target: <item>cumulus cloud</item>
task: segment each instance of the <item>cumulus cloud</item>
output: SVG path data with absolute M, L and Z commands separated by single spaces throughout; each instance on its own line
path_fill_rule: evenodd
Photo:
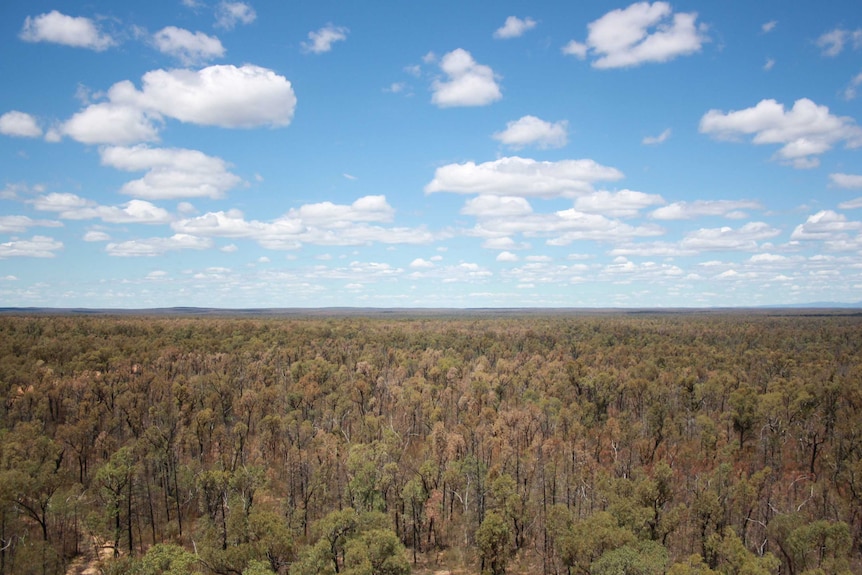
M 291 122 L 296 104 L 296 99 L 291 83 L 285 78 L 268 69 L 251 65 L 238 67 L 231 65 L 218 65 L 196 70 L 179 69 L 150 71 L 143 76 L 141 90 L 137 89 L 131 81 L 123 81 L 115 84 L 107 91 L 107 100 L 89 105 L 61 125 L 60 132 L 83 143 L 124 145 L 133 143 L 158 141 L 160 131 L 166 117 L 188 123 L 229 128 L 249 128 L 261 126 L 286 126 Z
M 223 1 L 216 7 L 216 27 L 229 30 L 234 28 L 238 24 L 249 24 L 256 20 L 256 11 L 249 4 L 242 2 L 231 2 Z
M 648 136 L 643 138 L 642 144 L 647 145 L 653 145 L 660 144 L 664 142 L 670 137 L 672 129 L 668 128 L 663 131 L 657 136 Z
M 191 249 L 200 250 L 212 247 L 212 239 L 199 237 L 184 234 L 175 234 L 166 238 L 148 238 L 107 244 L 105 250 L 108 255 L 118 257 L 150 257 L 162 255 L 168 252 Z
M 69 16 L 54 10 L 50 12 L 33 17 L 27 16 L 19 36 L 23 40 L 29 42 L 46 42 L 101 51 L 113 46 L 116 42 L 111 36 L 99 30 L 98 26 L 90 18 Z
M 531 115 L 527 115 L 517 120 L 508 122 L 505 130 L 493 134 L 493 138 L 514 149 L 519 149 L 529 145 L 535 145 L 540 148 L 557 148 L 565 146 L 567 142 L 567 136 L 568 124 L 566 120 L 551 123 Z
M 466 215 L 471 215 L 479 217 L 500 217 L 519 216 L 532 213 L 532 209 L 528 201 L 521 197 L 517 197 L 486 195 L 481 195 L 466 202 L 460 213 Z
M 511 252 L 507 251 L 503 251 L 498 254 L 495 261 L 502 262 L 515 262 L 519 261 L 519 257 L 515 254 Z
M 44 227 L 58 227 L 62 225 L 60 222 L 41 220 L 34 220 L 28 216 L 16 215 L 8 215 L 4 216 L 0 216 L 0 233 L 24 233 L 28 228 L 37 226 Z
M 172 227 L 179 233 L 205 237 L 249 238 L 270 249 L 296 249 L 305 244 L 350 246 L 375 243 L 396 244 L 426 244 L 436 237 L 422 228 L 388 228 L 369 224 L 392 221 L 394 212 L 383 196 L 365 196 L 348 205 L 339 205 L 326 202 L 301 206 L 271 221 L 247 220 L 239 210 L 212 212 L 193 218 L 182 219 L 173 223 Z
M 561 246 L 582 240 L 605 241 L 622 241 L 636 237 L 661 235 L 664 231 L 656 225 L 632 226 L 600 214 L 590 214 L 573 208 L 546 214 L 540 214 L 525 210 L 518 212 L 514 210 L 508 211 L 504 209 L 490 210 L 479 210 L 477 203 L 467 205 L 470 209 L 466 213 L 477 217 L 477 224 L 469 231 L 470 235 L 486 239 L 483 248 L 511 250 L 525 247 L 516 243 L 512 237 L 518 234 L 528 237 L 545 237 L 548 245 Z
M 57 251 L 63 248 L 63 243 L 50 237 L 42 236 L 34 236 L 30 239 L 18 239 L 8 242 L 0 243 L 0 259 L 4 259 L 12 257 L 25 257 L 48 258 L 55 257 Z
M 471 162 L 460 164 L 449 164 L 436 169 L 434 179 L 425 186 L 425 193 L 444 192 L 529 197 L 575 197 L 593 192 L 592 183 L 599 181 L 614 181 L 622 178 L 624 174 L 615 168 L 604 166 L 590 159 L 564 160 L 556 162 L 541 161 L 513 156 L 478 164 Z
M 346 41 L 349 30 L 341 26 L 335 26 L 330 24 L 316 31 L 308 32 L 309 41 L 301 44 L 303 51 L 308 53 L 319 54 L 331 51 L 333 43 L 341 41 Z
M 126 81 L 113 85 L 108 94 L 110 101 L 173 118 L 183 122 L 230 128 L 247 128 L 259 126 L 285 126 L 292 120 L 296 99 L 291 83 L 285 78 L 266 68 L 252 65 L 214 65 L 197 71 L 184 69 L 151 71 L 142 76 L 142 90 L 137 90 L 131 82 Z
M 440 62 L 440 69 L 448 76 L 446 80 L 436 79 L 432 85 L 432 103 L 442 108 L 466 106 L 482 106 L 490 104 L 501 99 L 502 94 L 493 71 L 489 66 L 478 64 L 467 50 L 459 48 L 444 55 Z
M 307 225 L 313 225 L 335 228 L 347 226 L 355 222 L 390 222 L 394 216 L 394 210 L 383 195 L 361 197 L 349 205 L 339 205 L 328 202 L 304 205 L 297 209 L 293 209 L 288 212 L 288 217 L 298 219 Z
M 415 258 L 409 265 L 410 268 L 417 269 L 429 269 L 434 267 L 434 263 L 429 261 L 422 258 Z
M 563 53 L 583 59 L 590 53 L 594 58 L 591 66 L 604 69 L 636 66 L 650 62 L 665 62 L 680 56 L 698 52 L 707 40 L 704 26 L 697 26 L 697 13 L 673 13 L 671 6 L 665 2 L 638 2 L 624 9 L 613 10 L 588 25 L 588 36 L 586 42 L 572 41 L 562 48 Z
M 862 189 L 862 175 L 841 173 L 831 173 L 829 176 L 833 184 L 838 187 L 848 189 Z
M 654 242 L 634 243 L 623 243 L 612 249 L 607 253 L 612 256 L 623 257 L 678 257 L 694 255 L 699 252 L 691 248 L 682 248 L 678 243 L 659 241 Z
M 600 191 L 576 198 L 574 208 L 583 212 L 601 214 L 611 217 L 633 217 L 638 216 L 641 210 L 651 206 L 664 204 L 665 200 L 659 195 L 649 194 L 625 189 L 618 192 Z
M 42 136 L 42 131 L 36 119 L 29 114 L 22 112 L 13 110 L 3 114 L 0 118 L 0 134 L 9 136 L 34 138 Z
M 763 206 L 759 202 L 743 200 L 699 200 L 691 202 L 681 201 L 664 206 L 653 211 L 650 217 L 660 220 L 685 220 L 705 216 L 717 216 L 738 219 L 745 216 L 744 210 L 762 210 Z
M 105 232 L 96 230 L 88 230 L 84 235 L 82 239 L 86 242 L 104 242 L 111 240 L 110 235 Z
M 160 116 L 131 106 L 103 102 L 96 104 L 92 104 L 74 115 L 61 126 L 61 133 L 85 144 L 128 144 L 146 141 L 157 141 L 159 137 Z
M 116 146 L 104 148 L 100 151 L 102 164 L 122 171 L 135 172 L 146 171 L 145 177 L 125 183 L 119 191 L 124 194 L 147 199 L 171 199 L 197 197 L 222 198 L 226 192 L 242 183 L 242 179 L 230 172 L 227 163 L 220 158 L 207 155 L 197 150 L 184 149 L 152 148 L 145 145 L 131 147 L 120 147 Z
M 501 39 L 509 39 L 519 37 L 537 25 L 536 21 L 529 17 L 522 19 L 515 16 L 509 16 L 502 27 L 498 28 L 493 34 L 494 38 Z
M 100 219 L 108 223 L 129 223 L 162 224 L 170 222 L 173 217 L 165 210 L 156 206 L 149 202 L 140 200 L 132 200 L 119 206 L 106 206 L 100 205 L 95 202 L 70 193 L 51 193 L 37 198 L 32 202 L 35 209 L 42 211 L 56 212 L 58 218 L 71 220 Z
M 519 243 L 507 236 L 494 236 L 490 237 L 486 237 L 481 246 L 486 249 L 500 250 L 529 249 L 530 245 L 527 243 Z M 487 233 L 482 233 L 481 236 L 487 236 Z M 487 230 L 482 230 L 483 232 L 487 232 Z
M 763 222 L 750 222 L 737 229 L 725 226 L 720 228 L 703 228 L 686 235 L 680 243 L 680 248 L 700 251 L 753 251 L 759 249 L 759 242 L 772 238 L 778 235 L 781 231 Z
M 153 35 L 153 43 L 160 52 L 173 56 L 185 65 L 197 64 L 224 56 L 225 50 L 218 37 L 206 35 L 202 32 L 194 32 L 169 25 Z
M 837 241 L 846 239 L 849 232 L 857 232 L 862 229 L 862 223 L 855 221 L 850 221 L 843 215 L 830 210 L 823 210 L 808 217 L 805 223 L 798 225 L 791 235 L 791 240 L 814 240 Z
M 819 105 L 806 98 L 796 100 L 791 110 L 785 110 L 784 106 L 771 99 L 763 100 L 753 107 L 726 113 L 719 110 L 710 110 L 701 119 L 699 128 L 701 133 L 709 134 L 718 139 L 732 140 L 741 135 L 753 135 L 752 144 L 778 144 L 782 146 L 776 154 L 779 160 L 789 162 L 797 168 L 815 167 L 819 162 L 816 157 L 842 141 L 849 148 L 862 147 L 862 131 L 852 118 L 832 115 L 827 107 Z
M 772 20 L 765 23 L 761 26 L 761 29 L 763 33 L 768 33 L 775 29 L 777 25 L 777 21 L 776 20 Z
M 855 49 L 862 47 L 862 28 L 851 31 L 841 28 L 837 28 L 823 34 L 817 39 L 816 43 L 821 49 L 824 56 L 834 57 L 841 53 L 844 49 L 845 45 L 850 44 Z

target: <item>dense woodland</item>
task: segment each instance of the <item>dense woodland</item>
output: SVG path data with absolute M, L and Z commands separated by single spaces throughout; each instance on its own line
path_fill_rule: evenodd
M 562 315 L 534 314 L 514 316 L 190 317 L 3 315 L 0 324 L 0 575 L 75 573 L 301 575 L 319 573 L 398 575 L 439 571 L 571 575 L 724 575 L 861 573 L 862 562 L 862 317 L 848 315 L 640 314 Z

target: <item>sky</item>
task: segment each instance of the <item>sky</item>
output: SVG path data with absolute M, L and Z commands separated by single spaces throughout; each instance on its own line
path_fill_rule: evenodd
M 146 308 L 184 306 L 235 308 L 292 307 L 728 307 L 862 301 L 862 13 L 857 0 L 728 0 L 720 2 L 496 1 L 280 1 L 150 0 L 33 1 L 0 3 L 0 307 Z

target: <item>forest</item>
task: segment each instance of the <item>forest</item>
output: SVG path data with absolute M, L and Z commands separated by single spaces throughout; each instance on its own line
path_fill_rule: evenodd
M 598 575 L 816 575 L 862 573 L 862 316 L 850 313 L 775 312 L 385 314 L 282 317 L 4 313 L 0 324 L 0 574 L 313 575 L 491 574 Z

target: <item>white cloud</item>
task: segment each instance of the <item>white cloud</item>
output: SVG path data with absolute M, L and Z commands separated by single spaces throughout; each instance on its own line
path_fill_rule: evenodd
M 44 236 L 34 236 L 30 239 L 15 240 L 8 242 L 0 243 L 0 259 L 12 257 L 26 257 L 49 258 L 55 257 L 55 252 L 63 248 L 63 243 L 52 238 Z
M 74 115 L 63 124 L 60 131 L 64 134 L 82 143 L 89 144 L 128 144 L 146 141 L 157 141 L 160 121 L 159 116 L 131 106 L 114 104 L 109 102 L 104 102 L 91 105 Z
M 862 189 L 862 175 L 841 173 L 831 173 L 829 176 L 833 184 L 839 187 L 847 189 Z
M 58 227 L 62 225 L 60 222 L 41 220 L 34 220 L 27 216 L 15 215 L 8 215 L 4 216 L 0 216 L 0 233 L 22 233 L 29 228 L 38 226 L 43 227 Z
M 207 155 L 197 150 L 183 149 L 151 148 L 143 144 L 132 147 L 107 147 L 100 151 L 102 164 L 120 170 L 132 172 L 147 171 L 143 178 L 128 182 L 122 186 L 120 193 L 146 199 L 171 199 L 197 197 L 222 198 L 229 191 L 242 183 L 241 179 L 229 171 L 227 163 L 220 158 Z
M 819 162 L 815 156 L 826 152 L 842 140 L 848 148 L 862 147 L 862 131 L 851 118 L 831 115 L 827 106 L 820 106 L 806 98 L 795 101 L 792 109 L 788 111 L 774 99 L 763 100 L 754 107 L 726 113 L 716 110 L 710 110 L 701 119 L 699 128 L 701 133 L 709 134 L 719 139 L 733 139 L 740 135 L 753 134 L 752 144 L 782 144 L 776 156 L 781 160 L 790 162 L 797 168 L 815 167 Z
M 493 34 L 494 38 L 501 39 L 508 39 L 522 36 L 525 32 L 535 27 L 537 23 L 531 18 L 521 19 L 515 16 L 509 16 L 502 27 L 498 28 Z
M 508 236 L 499 236 L 495 237 L 489 237 L 484 240 L 481 246 L 486 249 L 499 250 L 508 250 L 529 249 L 531 246 L 527 243 L 518 243 Z M 481 233 L 476 234 L 482 236 L 493 230 L 481 228 L 480 227 Z
M 150 238 L 138 240 L 132 240 L 116 243 L 108 243 L 105 248 L 108 255 L 118 257 L 151 257 L 165 254 L 170 251 L 176 251 L 189 249 L 200 250 L 210 248 L 213 240 L 184 234 L 176 234 L 167 238 Z
M 663 62 L 700 51 L 703 43 L 707 41 L 703 26 L 696 26 L 697 13 L 674 13 L 667 2 L 638 2 L 624 9 L 613 10 L 588 25 L 588 35 L 586 43 L 570 42 L 563 49 L 563 53 L 584 59 L 589 51 L 594 57 L 592 66 L 598 68 L 615 68 L 636 66 L 649 62 Z
M 788 257 L 780 255 L 768 253 L 763 253 L 759 254 L 755 254 L 748 259 L 751 263 L 760 264 L 773 264 L 784 263 L 790 260 Z
M 772 20 L 767 22 L 762 25 L 761 29 L 763 33 L 768 33 L 775 29 L 777 22 L 776 20 Z
M 434 179 L 424 187 L 426 193 L 442 192 L 527 197 L 575 197 L 592 192 L 592 183 L 599 181 L 614 181 L 622 178 L 624 174 L 615 168 L 604 166 L 590 159 L 564 160 L 556 162 L 541 161 L 513 156 L 479 164 L 472 162 L 460 164 L 449 164 L 436 169 Z
M 611 217 L 636 217 L 642 209 L 652 206 L 664 204 L 665 200 L 659 195 L 649 194 L 625 189 L 618 192 L 600 191 L 576 198 L 574 206 L 576 210 L 588 213 L 602 214 Z
M 182 122 L 231 128 L 249 128 L 259 126 L 287 126 L 293 118 L 296 100 L 290 81 L 268 69 L 250 65 L 238 67 L 231 65 L 209 66 L 198 71 L 180 69 L 151 71 L 144 75 L 140 92 L 129 80 L 112 85 L 107 94 L 107 101 L 90 105 L 62 124 L 61 132 L 83 143 L 120 145 L 157 141 L 164 117 L 171 117 Z
M 159 51 L 177 58 L 185 65 L 196 64 L 224 56 L 225 50 L 219 39 L 214 36 L 209 36 L 201 32 L 194 32 L 169 25 L 153 35 L 153 43 Z
M 763 67 L 764 72 L 765 71 L 769 71 L 773 68 L 775 64 L 775 60 L 772 58 L 767 58 L 767 59 Z
M 862 73 L 859 73 L 852 79 L 850 83 L 847 87 L 844 92 L 844 98 L 849 101 L 855 99 L 857 95 L 857 90 L 860 85 L 862 85 Z
M 231 65 L 214 65 L 197 71 L 180 69 L 174 70 L 157 70 L 146 73 L 142 79 L 142 88 L 139 92 L 131 82 L 126 81 L 115 84 L 108 93 L 109 99 L 113 102 L 174 118 L 183 122 L 231 128 L 247 128 L 259 126 L 285 126 L 291 122 L 296 104 L 296 98 L 290 82 L 285 78 L 266 68 L 252 65 L 235 66 Z
M 680 243 L 680 248 L 701 251 L 756 251 L 759 247 L 757 242 L 772 238 L 778 235 L 781 231 L 763 222 L 750 222 L 737 229 L 729 227 L 702 229 L 687 234 Z
M 478 222 L 470 232 L 474 236 L 488 238 L 482 247 L 507 250 L 523 248 L 510 238 L 518 233 L 528 237 L 545 237 L 549 245 L 560 246 L 583 240 L 606 241 L 622 241 L 636 237 L 661 235 L 663 231 L 660 227 L 653 225 L 635 227 L 598 214 L 590 214 L 574 209 L 567 209 L 548 214 L 535 214 L 531 213 L 520 215 L 476 214 Z
M 493 138 L 512 148 L 517 149 L 530 145 L 535 145 L 540 148 L 557 148 L 565 146 L 567 142 L 567 136 L 568 124 L 566 120 L 551 123 L 531 115 L 526 115 L 515 121 L 508 122 L 505 130 L 493 134 Z
M 664 142 L 670 137 L 671 133 L 671 129 L 667 128 L 657 136 L 648 136 L 643 138 L 642 144 L 647 145 L 652 145 L 659 144 Z
M 515 262 L 519 261 L 519 257 L 515 254 L 511 252 L 507 251 L 503 251 L 496 256 L 496 261 L 501 262 Z
M 198 217 L 179 220 L 171 225 L 177 232 L 196 236 L 242 238 L 252 239 L 268 249 L 296 249 L 304 244 L 349 246 L 375 243 L 394 244 L 427 244 L 436 237 L 422 228 L 386 228 L 368 224 L 372 222 L 386 222 L 392 219 L 394 212 L 383 196 L 365 196 L 348 205 L 338 205 L 326 202 L 301 206 L 271 221 L 246 220 L 238 210 L 211 212 Z
M 223 1 L 216 7 L 216 27 L 231 30 L 238 24 L 249 24 L 256 20 L 256 12 L 249 4 L 242 2 L 231 2 Z
M 829 210 L 824 210 L 808 217 L 805 223 L 798 225 L 794 230 L 791 236 L 791 240 L 814 240 L 837 241 L 846 239 L 849 232 L 856 232 L 862 229 L 862 223 L 854 221 L 848 221 L 845 215 Z
M 500 217 L 519 216 L 532 213 L 532 209 L 528 201 L 521 197 L 498 196 L 492 195 L 481 195 L 466 202 L 460 213 L 466 215 L 471 215 L 479 217 Z
M 609 276 L 626 276 L 628 281 L 646 281 L 670 278 L 678 278 L 684 274 L 683 270 L 677 266 L 672 264 L 659 264 L 649 261 L 638 264 L 630 261 L 623 257 L 615 259 L 614 263 L 607 265 L 602 271 L 602 275 Z
M 383 195 L 361 197 L 349 205 L 339 205 L 328 202 L 304 205 L 297 209 L 289 210 L 287 217 L 299 219 L 306 225 L 333 228 L 345 227 L 355 222 L 390 222 L 394 216 L 394 210 Z
M 19 36 L 23 40 L 29 42 L 47 42 L 100 51 L 107 49 L 116 43 L 110 35 L 101 32 L 93 21 L 84 17 L 71 17 L 54 10 L 34 17 L 27 16 Z
M 648 242 L 644 243 L 625 243 L 614 248 L 608 252 L 609 255 L 627 257 L 633 256 L 640 257 L 677 257 L 688 256 L 697 254 L 697 250 L 690 248 L 682 248 L 678 243 L 664 242 Z
M 653 211 L 650 217 L 660 220 L 685 220 L 705 216 L 718 216 L 739 219 L 741 210 L 762 210 L 763 206 L 759 202 L 743 200 L 698 200 L 691 202 L 681 201 L 664 206 Z
M 40 137 L 42 134 L 42 130 L 39 126 L 35 118 L 29 114 L 14 110 L 6 113 L 0 116 L 0 134 L 18 137 Z
M 301 43 L 304 52 L 310 53 L 319 54 L 331 51 L 333 43 L 341 41 L 346 41 L 349 30 L 341 26 L 334 26 L 330 24 L 316 31 L 309 32 L 308 37 L 310 41 Z
M 859 49 L 862 45 L 862 28 L 851 31 L 841 28 L 837 28 L 825 33 L 819 37 L 816 43 L 822 50 L 822 55 L 832 57 L 839 55 L 843 51 L 846 44 L 851 43 L 854 49 Z
M 91 230 L 86 232 L 82 239 L 86 242 L 99 242 L 110 241 L 110 235 L 104 232 L 95 230 Z
M 429 269 L 434 267 L 434 264 L 431 262 L 422 258 L 415 258 L 409 265 L 410 268 L 417 269 Z
M 589 48 L 586 44 L 572 40 L 561 48 L 562 53 L 566 55 L 572 55 L 582 60 L 586 58 Z
M 598 214 L 590 214 L 572 209 L 557 212 L 543 224 L 550 225 L 550 229 L 556 232 L 562 232 L 560 235 L 548 241 L 548 244 L 558 246 L 567 245 L 575 241 L 589 240 L 600 241 L 621 241 L 635 237 L 647 237 L 660 235 L 665 232 L 660 227 L 651 225 L 641 226 L 632 226 Z M 530 230 L 533 233 L 542 233 L 542 228 Z
M 52 193 L 37 198 L 32 202 L 36 210 L 56 212 L 59 218 L 74 220 L 93 219 L 97 218 L 109 223 L 132 223 L 161 224 L 170 222 L 173 218 L 167 211 L 148 202 L 140 200 L 132 200 L 119 206 L 104 206 L 71 193 Z
M 440 108 L 466 106 L 484 106 L 501 99 L 502 95 L 493 70 L 488 66 L 478 64 L 467 50 L 459 48 L 444 55 L 440 63 L 440 68 L 447 76 L 447 80 L 436 79 L 432 85 L 432 102 Z

